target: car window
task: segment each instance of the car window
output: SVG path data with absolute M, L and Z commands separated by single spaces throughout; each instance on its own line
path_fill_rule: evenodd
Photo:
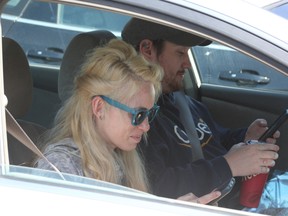
M 17 16 L 17 15 L 21 14 L 21 13 L 27 4 L 28 1 L 26 0 L 23 1 L 19 0 L 10 0 L 10 2 L 9 0 L 5 6 L 5 15 L 13 15 Z M 3 14 L 2 15 L 3 17 Z
M 288 2 L 285 0 L 270 0 L 266 1 L 260 0 L 243 0 L 246 1 L 249 3 L 265 9 L 282 17 L 286 19 L 288 19 Z
M 193 9 L 189 9 L 189 4 L 193 5 L 193 2 L 181 5 L 179 1 L 168 4 L 169 1 L 149 1 L 149 6 L 140 1 L 111 1 L 99 1 L 83 0 L 79 1 L 67 0 L 61 2 L 73 3 L 75 6 L 59 4 L 57 0 L 6 0 L 7 4 L 1 12 L 1 28 L 2 36 L 14 39 L 23 49 L 29 61 L 30 69 L 33 79 L 33 101 L 28 113 L 19 120 L 27 120 L 45 127 L 49 128 L 61 104 L 58 94 L 58 76 L 63 56 L 71 39 L 79 33 L 102 29 L 110 31 L 119 37 L 122 28 L 131 17 L 107 11 L 95 9 L 86 6 L 101 4 L 119 6 L 116 10 L 130 10 L 130 14 L 139 15 L 146 19 L 166 21 L 167 25 L 171 21 L 172 25 L 188 28 L 194 26 L 192 30 L 199 31 L 208 35 L 213 31 L 209 28 L 202 29 L 202 23 L 188 20 L 206 13 L 196 8 L 202 8 L 201 4 Z M 158 215 L 200 215 L 203 210 L 203 215 L 207 215 L 209 210 L 214 215 L 243 215 L 233 211 L 221 212 L 225 208 L 215 208 L 203 205 L 181 203 L 177 201 L 169 200 L 165 202 L 165 198 L 154 198 L 155 196 L 132 190 L 128 188 L 93 179 L 50 171 L 26 167 L 22 163 L 17 166 L 9 164 L 11 150 L 7 142 L 4 111 L 2 114 L 2 135 L 0 139 L 0 169 L 1 191 L 5 187 L 7 192 L 2 194 L 1 205 L 6 212 L 7 208 L 13 216 L 13 209 L 18 209 L 25 214 L 25 207 L 34 205 L 45 211 L 53 209 L 59 213 L 57 208 L 47 208 L 47 204 L 54 207 L 58 203 L 68 209 L 61 209 L 78 213 L 89 212 L 106 209 L 109 215 L 110 209 L 130 215 L 131 209 L 135 209 L 134 213 L 146 214 L 147 209 L 153 207 Z M 269 88 L 274 89 L 278 88 L 275 84 L 286 90 L 287 82 L 285 76 L 261 63 L 230 48 L 219 44 L 214 43 L 207 47 L 196 47 L 192 49 L 194 58 L 203 83 L 209 83 L 217 85 L 234 86 L 240 86 L 246 88 Z M 118 198 L 115 202 L 116 197 L 103 197 L 101 193 L 95 193 L 101 198 L 95 199 L 88 210 L 80 203 L 70 202 L 74 196 L 85 197 L 84 192 L 94 193 L 96 188 L 103 191 L 114 190 L 130 193 L 135 200 L 130 201 L 125 197 L 125 193 L 118 193 Z M 49 190 L 50 199 L 45 199 L 44 194 L 35 193 L 34 200 L 30 200 L 28 196 L 32 190 L 41 192 L 44 186 L 53 186 L 55 190 Z M 59 201 L 60 190 L 75 188 L 71 186 L 77 186 L 76 190 L 66 192 L 68 196 Z M 23 201 L 18 199 L 19 194 L 17 189 L 22 189 L 23 184 L 29 184 L 24 192 Z M 161 3 L 167 3 L 168 7 L 153 8 L 154 2 Z M 5 101 L 3 95 L 3 76 L 2 79 L 2 96 L 1 105 L 3 110 Z M 217 13 L 204 16 L 204 18 L 221 17 Z M 154 206 L 157 201 L 162 204 L 167 202 L 168 206 Z M 225 31 L 221 28 L 214 38 L 220 39 L 217 35 Z M 10 205 L 4 202 L 9 196 L 16 199 L 9 199 Z M 19 155 L 25 154 L 17 148 L 15 152 Z M 6 184 L 5 180 L 13 181 L 13 186 Z M 191 14 L 177 13 L 184 11 L 191 12 Z M 145 202 L 137 198 L 143 195 Z M 81 211 L 75 212 L 75 209 L 80 206 Z M 86 4 L 85 8 L 76 5 Z M 181 211 L 176 208 L 170 208 L 177 205 Z M 142 212 L 137 207 L 144 208 Z M 234 39 L 231 35 L 226 38 Z M 287 47 L 283 48 L 287 54 Z M 277 58 L 280 54 L 274 53 Z M 112 191 L 110 195 L 116 195 Z M 82 200 L 86 203 L 90 200 Z M 259 80 L 263 83 L 254 82 Z M 110 202 L 105 204 L 106 199 Z M 163 208 L 166 212 L 162 214 Z M 150 197 L 153 197 L 149 203 Z
M 28 3 L 26 8 L 23 10 L 23 14 L 22 17 L 25 18 L 37 21 L 43 21 L 47 22 L 56 23 L 57 21 L 57 4 L 52 3 L 38 2 L 30 2 L 32 3 Z
M 10 38 L 16 41 L 23 49 L 28 59 L 33 80 L 34 87 L 33 96 L 33 100 L 31 108 L 27 114 L 23 119 L 33 120 L 33 122 L 43 125 L 45 127 L 51 127 L 53 119 L 61 103 L 58 96 L 58 75 L 64 54 L 72 38 L 81 33 L 99 30 L 107 30 L 113 33 L 115 36 L 120 37 L 123 28 L 130 18 L 129 16 L 107 11 L 87 7 L 61 4 L 53 2 L 49 2 L 30 0 L 9 0 L 5 6 L 1 16 L 2 36 Z M 39 116 L 34 114 L 39 112 Z
M 288 19 L 288 3 L 284 3 L 284 4 L 278 6 L 270 9 L 270 11 L 286 19 Z
M 45 127 L 49 127 L 59 107 L 60 103 L 57 90 L 58 76 L 63 55 L 71 39 L 79 33 L 97 30 L 106 30 L 110 31 L 119 37 L 124 26 L 131 17 L 110 12 L 84 7 L 74 6 L 48 2 L 25 0 L 10 0 L 5 6 L 1 18 L 2 36 L 13 39 L 22 47 L 29 61 L 30 68 L 33 78 L 33 100 L 30 112 L 25 116 L 20 118 L 30 122 L 34 122 L 40 124 Z M 66 174 L 55 171 L 41 170 L 29 167 L 11 165 L 1 169 L 8 176 L 21 177 L 50 182 L 57 181 L 61 181 L 65 184 L 81 184 L 81 187 L 101 187 L 130 192 L 143 193 L 126 187 L 79 176 Z
M 233 87 L 251 88 L 260 89 L 271 89 L 288 91 L 287 83 L 288 79 L 287 75 L 285 75 L 262 63 L 246 55 L 223 45 L 218 44 L 214 42 L 208 46 L 204 47 L 200 46 L 193 47 L 192 51 L 202 83 L 207 84 L 212 84 Z
M 59 13 L 59 23 L 74 26 L 78 26 L 90 28 L 106 29 L 111 31 L 113 32 L 118 36 L 120 36 L 122 29 L 130 17 L 109 12 L 105 11 L 97 10 L 88 8 L 84 8 L 66 5 L 62 5 L 58 8 L 60 8 Z M 81 17 L 81 19 L 78 18 Z
M 74 36 L 82 32 L 86 32 L 96 30 L 101 30 L 105 29 L 110 31 L 119 37 L 124 26 L 131 17 L 106 11 L 98 10 L 87 7 L 82 7 L 46 2 L 22 0 L 12 0 L 7 3 L 1 16 L 2 20 L 3 36 L 11 38 L 17 41 L 27 54 L 30 63 L 44 64 L 60 66 L 63 55 L 69 43 Z

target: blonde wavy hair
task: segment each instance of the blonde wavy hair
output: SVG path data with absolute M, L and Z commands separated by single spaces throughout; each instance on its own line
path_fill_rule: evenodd
M 150 63 L 144 59 L 144 57 L 136 52 L 132 46 L 121 40 L 117 39 L 113 39 L 109 43 L 102 47 L 97 47 L 88 54 L 86 60 L 82 66 L 79 74 L 75 79 L 75 83 L 72 96 L 68 99 L 58 113 L 55 119 L 55 125 L 49 135 L 50 139 L 47 143 L 55 143 L 64 138 L 71 137 L 79 148 L 81 156 L 83 169 L 85 176 L 114 183 L 119 183 L 115 164 L 119 164 L 125 176 L 125 186 L 147 192 L 149 191 L 149 186 L 142 160 L 136 149 L 131 151 L 124 151 L 117 149 L 112 153 L 108 146 L 100 137 L 95 126 L 96 119 L 93 115 L 91 102 L 94 95 L 104 95 L 118 101 L 127 100 L 139 92 L 139 85 L 146 83 L 152 83 L 154 87 L 156 95 L 155 100 L 156 101 L 161 91 L 161 81 L 163 77 L 163 72 L 160 66 Z

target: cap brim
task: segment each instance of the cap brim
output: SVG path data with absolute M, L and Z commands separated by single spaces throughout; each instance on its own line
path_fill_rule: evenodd
M 179 30 L 163 25 L 140 19 L 136 18 L 132 18 L 125 26 L 122 32 L 122 36 L 123 40 L 135 46 L 139 45 L 140 42 L 145 39 L 155 40 L 160 39 L 166 40 L 173 43 L 178 45 L 190 47 L 199 45 L 204 46 L 208 45 L 212 43 L 212 41 L 206 39 L 193 34 L 192 34 Z

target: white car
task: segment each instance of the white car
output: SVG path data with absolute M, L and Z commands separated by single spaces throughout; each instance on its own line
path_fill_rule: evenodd
M 242 0 L 247 2 L 270 11 L 286 19 L 288 19 L 288 1 L 286 0 Z
M 199 215 L 254 215 L 254 213 L 163 198 L 130 189 L 125 187 L 82 177 L 35 169 L 28 166 L 33 158 L 34 153 L 7 133 L 5 107 L 9 110 L 24 129 L 27 125 L 37 125 L 37 130 L 30 133 L 32 140 L 37 141 L 35 135 L 50 127 L 66 92 L 57 77 L 67 62 L 62 59 L 72 38 L 81 33 L 97 30 L 106 30 L 121 38 L 121 31 L 126 22 L 132 17 L 137 17 L 160 23 L 204 37 L 213 41 L 208 47 L 191 47 L 191 60 L 193 68 L 185 78 L 185 92 L 203 102 L 210 110 L 214 118 L 221 124 L 228 127 L 245 127 L 253 120 L 260 117 L 266 118 L 271 123 L 288 105 L 288 21 L 265 10 L 242 1 L 234 0 L 123 0 L 47 0 L 43 1 L 29 0 L 2 0 L 0 3 L 1 21 L 0 58 L 0 186 L 0 214 L 19 215 L 100 215 Z M 288 134 L 283 132 L 278 142 L 281 148 L 275 170 L 287 170 Z M 279 130 L 284 131 L 288 129 L 288 125 L 284 124 Z M 68 66 L 73 66 L 76 62 L 69 62 Z M 12 45 L 11 39 L 17 43 Z M 29 72 L 25 76 L 22 71 Z M 24 63 L 28 60 L 29 66 Z

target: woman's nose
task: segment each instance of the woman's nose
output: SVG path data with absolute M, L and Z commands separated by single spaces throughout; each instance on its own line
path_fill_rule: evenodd
M 139 123 L 138 128 L 144 131 L 145 132 L 146 132 L 150 129 L 150 125 L 148 119 L 148 117 L 146 117 L 144 121 L 140 124 Z

